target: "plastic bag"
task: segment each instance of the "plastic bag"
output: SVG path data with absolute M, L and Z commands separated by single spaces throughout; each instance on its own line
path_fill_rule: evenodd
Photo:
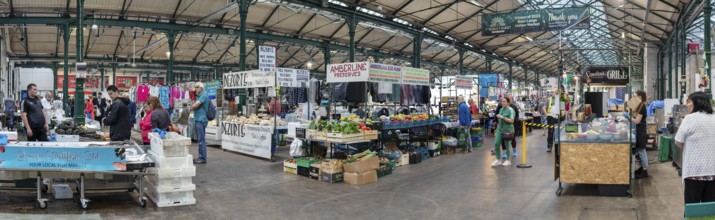
M 304 155 L 304 150 L 303 152 L 302 146 L 303 144 L 301 140 L 297 139 L 296 139 L 291 143 L 290 148 L 290 156 L 295 157 L 299 157 Z
M 450 136 L 444 138 L 442 143 L 446 146 L 450 146 L 455 147 L 457 146 L 458 142 L 457 138 Z

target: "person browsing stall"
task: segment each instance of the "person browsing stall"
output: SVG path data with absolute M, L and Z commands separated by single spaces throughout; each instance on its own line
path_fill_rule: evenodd
M 150 102 L 146 102 L 142 109 L 142 111 L 145 113 L 139 125 L 141 130 L 142 136 L 142 140 L 144 145 L 150 145 L 150 140 L 148 136 L 148 135 L 152 130 L 152 126 L 151 117 L 153 110 Z
M 496 160 L 492 163 L 491 167 L 502 166 L 510 166 L 511 164 L 510 160 L 509 153 L 505 152 L 506 157 L 500 160 L 500 146 L 506 146 L 502 143 L 507 141 L 506 145 L 509 145 L 513 138 L 505 139 L 502 135 L 509 132 L 514 136 L 514 125 L 516 113 L 514 109 L 511 106 L 511 99 L 505 96 L 500 99 L 500 104 L 502 107 L 496 116 L 498 123 L 496 130 L 495 139 L 494 150 L 496 153 Z M 504 150 L 508 151 L 508 147 Z
M 715 144 L 715 135 L 712 134 L 715 129 L 715 116 L 707 93 L 701 92 L 695 92 L 688 97 L 686 106 L 690 112 L 683 120 L 680 125 L 674 139 L 677 147 L 681 149 L 683 153 L 682 178 L 684 185 L 684 204 L 695 203 L 715 202 Z
M 104 118 L 104 125 L 110 127 L 110 137 L 111 141 L 123 141 L 131 139 L 131 121 L 128 104 L 130 103 L 129 99 L 125 97 L 120 97 L 117 86 L 111 85 L 107 88 L 107 92 L 112 100 L 113 100 L 108 114 L 106 118 Z
M 38 92 L 36 84 L 32 83 L 27 86 L 27 91 L 28 97 L 22 101 L 21 108 L 21 115 L 22 121 L 25 127 L 28 141 L 48 141 L 47 132 L 49 127 L 44 115 L 43 108 L 42 104 L 38 96 Z
M 633 117 L 630 119 L 632 123 L 636 123 L 636 152 L 640 160 L 640 168 L 635 171 L 635 178 L 644 178 L 648 177 L 648 159 L 646 150 L 647 134 L 646 111 L 646 92 L 638 90 L 640 91 L 636 91 L 636 95 L 641 99 L 641 103 L 639 105 L 639 109 L 637 113 L 634 113 Z
M 472 144 L 470 132 L 471 124 L 472 120 L 472 116 L 470 112 L 469 107 L 465 101 L 464 102 L 464 98 L 461 94 L 456 101 L 461 104 L 459 104 L 458 111 L 459 123 L 463 132 L 465 132 L 467 138 L 466 142 L 467 142 L 466 150 L 471 153 L 472 151 Z
M 199 155 L 197 159 L 194 160 L 194 164 L 206 164 L 207 162 L 206 136 L 206 128 L 208 124 L 207 112 L 209 111 L 209 103 L 210 101 L 207 94 L 206 95 L 204 84 L 200 82 L 195 84 L 195 90 L 197 98 L 195 103 L 191 107 L 191 109 L 194 113 L 194 119 L 195 131 L 197 135 L 197 139 L 199 147 L 198 151 Z
M 158 97 L 153 96 L 149 98 L 149 102 L 153 111 L 151 115 L 151 121 L 152 129 L 159 129 L 163 131 L 168 131 L 170 123 L 170 118 L 167 110 L 162 106 Z

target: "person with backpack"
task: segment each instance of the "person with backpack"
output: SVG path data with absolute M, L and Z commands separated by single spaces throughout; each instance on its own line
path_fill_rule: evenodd
M 205 140 L 206 132 L 206 128 L 208 124 L 208 121 L 215 119 L 215 109 L 210 102 L 203 83 L 199 82 L 194 85 L 196 96 L 196 101 L 191 107 L 191 109 L 194 113 L 194 119 L 195 131 L 197 135 L 197 139 L 199 147 L 198 154 L 199 152 L 199 157 L 194 160 L 194 164 L 207 164 L 206 139 Z

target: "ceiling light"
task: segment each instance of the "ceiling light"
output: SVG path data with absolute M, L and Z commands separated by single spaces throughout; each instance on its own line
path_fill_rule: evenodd
M 533 41 L 533 39 L 528 36 L 525 36 L 526 39 L 530 41 Z
M 95 32 L 98 28 L 98 25 L 94 24 L 91 26 L 92 31 L 93 29 Z
M 625 39 L 625 32 L 622 32 L 621 34 L 621 38 Z
M 306 65 L 309 69 L 313 69 L 312 68 L 314 64 L 312 60 L 309 60 L 306 64 Z
M 167 59 L 170 59 L 171 55 L 171 52 L 167 50 L 165 54 L 166 54 Z
M 476 6 L 480 7 L 484 7 L 483 5 L 476 0 L 467 0 L 468 2 Z

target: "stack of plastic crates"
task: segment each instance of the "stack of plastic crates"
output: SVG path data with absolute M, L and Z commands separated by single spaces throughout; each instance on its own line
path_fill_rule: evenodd
M 187 205 L 191 205 L 196 203 L 193 193 L 197 187 L 192 183 L 192 179 L 196 174 L 196 168 L 193 164 L 193 156 L 188 153 L 191 143 L 191 139 L 172 132 L 168 132 L 163 139 L 158 133 L 150 133 L 151 147 L 149 151 L 149 156 L 155 161 L 155 168 L 150 168 L 146 171 L 156 175 L 148 175 L 144 178 L 147 188 L 146 192 L 149 198 L 159 207 L 167 207 Z

